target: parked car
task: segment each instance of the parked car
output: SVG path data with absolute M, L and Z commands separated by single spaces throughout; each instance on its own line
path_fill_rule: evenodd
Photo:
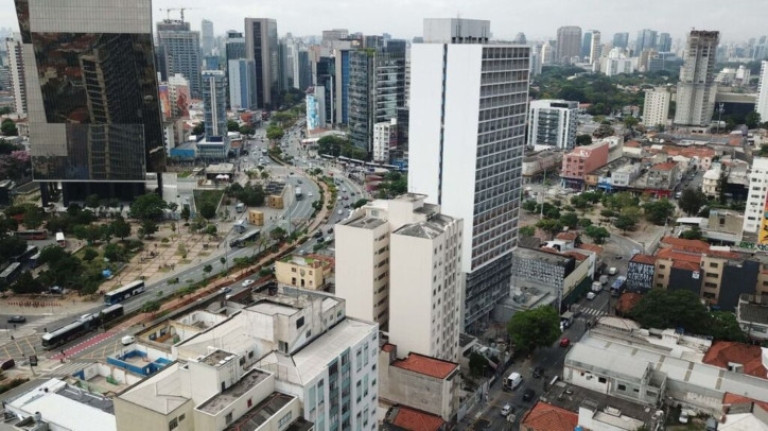
M 586 298 L 589 300 L 594 300 L 596 297 L 597 296 L 595 292 L 591 291 L 587 293 Z
M 683 409 L 680 414 L 679 418 L 679 422 L 683 424 L 687 424 L 689 421 L 689 414 L 687 410 Z
M 561 339 L 559 344 L 561 348 L 562 347 L 567 347 L 570 345 L 570 341 L 569 338 L 565 337 Z
M 18 315 L 14 315 L 16 316 L 9 317 L 7 321 L 9 323 L 17 324 L 26 322 L 26 318 L 24 316 Z

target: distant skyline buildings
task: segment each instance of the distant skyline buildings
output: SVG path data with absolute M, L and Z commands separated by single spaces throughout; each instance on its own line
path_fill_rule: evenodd
M 556 57 L 556 61 L 561 64 L 571 64 L 574 57 L 579 57 L 583 41 L 581 27 L 577 26 L 564 26 L 557 29 Z M 591 44 L 591 36 L 589 40 Z
M 280 89 L 279 45 L 277 24 L 276 20 L 267 18 L 245 18 L 245 30 L 246 58 L 253 61 L 256 73 L 255 92 L 255 100 L 257 107 L 262 109 L 272 107 Z
M 166 19 L 156 23 L 157 38 L 160 60 L 161 73 L 164 78 L 179 73 L 189 80 L 192 98 L 201 98 L 201 78 L 202 60 L 200 46 L 200 32 L 192 31 L 189 22 L 172 19 Z

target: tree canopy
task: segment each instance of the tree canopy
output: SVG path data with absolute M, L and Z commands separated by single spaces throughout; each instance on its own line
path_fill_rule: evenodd
M 138 219 L 142 221 L 147 220 L 151 220 L 156 221 L 162 218 L 164 209 L 168 208 L 168 204 L 156 193 L 147 193 L 147 194 L 137 197 L 130 206 L 130 213 L 131 217 Z
M 643 205 L 643 209 L 647 220 L 657 225 L 664 225 L 669 217 L 671 217 L 674 213 L 675 207 L 668 199 L 664 198 L 653 202 L 648 202 Z
M 698 214 L 700 210 L 707 202 L 707 197 L 701 190 L 689 188 L 686 188 L 681 194 L 681 196 L 678 202 L 680 209 L 689 215 L 694 215 Z
M 552 307 L 544 306 L 533 309 L 516 312 L 509 321 L 507 327 L 508 332 L 516 348 L 525 352 L 532 352 L 538 347 L 548 346 L 554 343 L 559 337 L 561 333 L 559 323 L 559 315 L 556 309 Z

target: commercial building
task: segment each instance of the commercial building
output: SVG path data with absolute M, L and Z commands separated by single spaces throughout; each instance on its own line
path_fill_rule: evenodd
M 746 205 L 743 231 L 744 233 L 744 240 L 755 243 L 765 243 L 761 240 L 767 236 L 762 234 L 766 226 L 766 220 L 764 216 L 765 209 L 768 204 L 766 200 L 768 196 L 766 189 L 768 186 L 768 158 L 756 157 L 753 160 L 751 170 L 749 174 L 749 192 Z
M 604 165 L 608 162 L 609 142 L 602 141 L 594 144 L 579 147 L 573 150 L 564 156 L 562 160 L 561 176 L 563 183 L 566 187 L 574 187 L 580 190 L 585 180 L 586 175 L 591 172 Z
M 546 150 L 542 151 L 529 153 L 523 158 L 522 169 L 523 183 L 527 184 L 531 182 L 536 178 L 543 176 L 548 172 L 558 171 L 562 164 L 563 153 L 559 151 Z
M 213 54 L 214 44 L 214 33 L 213 22 L 204 18 L 201 22 L 201 44 L 202 54 L 205 56 L 209 56 Z
M 253 61 L 242 58 L 239 59 L 229 60 L 227 69 L 229 92 L 229 101 L 230 105 L 233 110 L 244 109 L 248 110 L 257 108 L 254 97 L 256 81 L 255 70 L 255 65 Z
M 21 32 L 27 99 L 31 159 L 34 180 L 41 183 L 43 205 L 48 204 L 53 183 L 61 183 L 64 205 L 92 194 L 129 200 L 145 192 L 146 172 L 163 172 L 165 164 L 165 156 L 156 71 L 154 71 L 150 0 L 139 0 L 128 5 L 119 1 L 83 1 L 65 0 L 52 3 L 42 1 L 19 2 L 17 11 Z M 95 14 L 84 14 L 79 11 L 91 11 Z
M 293 37 L 289 32 L 285 37 L 280 40 L 279 51 L 280 55 L 281 89 L 286 89 L 290 88 L 301 89 L 299 86 L 299 50 L 300 40 Z
M 706 352 L 710 349 L 711 340 L 677 333 L 673 329 L 655 330 L 653 334 L 636 326 L 633 322 L 614 318 L 602 317 L 593 330 L 589 331 L 566 355 L 563 373 L 564 382 L 610 396 L 614 399 L 630 401 L 643 406 L 654 406 L 661 402 L 689 409 L 709 415 L 721 415 L 726 393 L 754 398 L 759 401 L 768 401 L 768 388 L 764 379 L 747 374 L 737 366 L 724 369 L 704 362 Z
M 207 139 L 220 138 L 226 138 L 227 134 L 226 99 L 226 82 L 224 72 L 217 70 L 209 70 L 203 72 L 203 91 L 205 135 Z
M 715 102 L 716 85 L 714 81 L 714 70 L 716 59 L 716 52 L 719 41 L 719 32 L 713 31 L 692 30 L 688 36 L 683 66 L 680 70 L 680 78 L 677 89 L 677 102 L 674 123 L 681 126 L 708 127 L 712 118 Z
M 588 59 L 590 65 L 595 65 L 599 60 L 602 54 L 601 36 L 600 32 L 596 30 L 592 30 L 592 34 L 590 42 Z
M 27 97 L 25 75 L 23 54 L 22 51 L 22 42 L 14 38 L 7 38 L 5 45 L 8 62 L 7 66 L 10 72 L 14 103 L 14 110 L 17 115 L 26 115 L 27 111 Z
M 672 39 L 670 33 L 659 33 L 657 41 L 656 50 L 661 53 L 671 52 L 672 48 Z
M 615 48 L 619 48 L 626 49 L 628 46 L 629 37 L 629 33 L 626 32 L 614 33 L 612 45 Z
M 570 150 L 575 146 L 578 118 L 578 101 L 572 101 L 544 99 L 530 102 L 528 126 L 528 138 L 527 147 L 533 147 L 539 145 L 551 146 L 561 150 Z
M 768 61 L 762 61 L 761 66 L 758 87 L 758 99 L 754 110 L 760 114 L 761 121 L 768 121 Z
M 390 152 L 398 147 L 398 129 L 397 118 L 394 118 L 389 121 L 380 122 L 374 125 L 373 136 L 373 144 L 372 148 L 373 152 L 373 159 L 375 162 L 388 163 L 390 162 Z
M 397 109 L 405 106 L 405 67 L 406 59 L 405 40 L 389 40 L 384 45 L 366 46 L 364 49 L 349 51 L 349 80 L 348 89 L 349 111 L 349 132 L 350 142 L 357 147 L 372 153 L 373 147 L 374 125 L 397 118 Z
M 653 127 L 658 128 L 659 126 L 666 127 L 668 120 L 671 94 L 665 87 L 656 87 L 656 88 L 645 91 L 645 97 L 643 111 L 643 123 L 648 127 Z
M 557 62 L 561 64 L 570 64 L 574 61 L 574 57 L 579 57 L 582 38 L 581 28 L 577 26 L 564 26 L 558 28 L 557 32 L 556 55 Z
M 643 51 L 650 50 L 655 50 L 657 45 L 657 38 L 658 34 L 657 31 L 649 29 L 644 29 L 639 31 L 638 31 L 633 52 L 634 56 L 639 56 Z
M 158 46 L 165 57 L 162 62 L 165 66 L 163 76 L 169 76 L 178 73 L 184 76 L 189 81 L 192 98 L 202 98 L 202 88 L 201 77 L 202 61 L 200 51 L 200 32 L 190 30 L 190 23 L 179 20 L 167 19 L 157 23 L 157 30 Z
M 612 76 L 624 73 L 629 74 L 633 73 L 635 69 L 636 61 L 628 56 L 626 51 L 621 48 L 612 48 L 608 55 L 600 59 L 600 72 L 608 76 Z
M 279 45 L 276 20 L 265 18 L 245 18 L 245 40 L 246 58 L 254 62 L 256 80 L 255 89 L 255 96 L 256 106 L 260 109 L 269 109 L 275 107 L 279 91 L 280 70 L 279 59 Z
M 485 319 L 498 301 L 508 294 L 510 273 L 509 258 L 516 245 L 522 178 L 521 168 L 525 141 L 525 120 L 527 113 L 530 47 L 503 44 L 455 43 L 451 41 L 486 41 L 489 22 L 458 19 L 449 19 L 438 23 L 425 19 L 425 39 L 433 43 L 415 44 L 412 49 L 409 141 L 418 145 L 409 145 L 409 192 L 427 194 L 429 201 L 440 205 L 441 210 L 464 221 L 462 252 L 462 271 L 467 274 L 464 310 L 464 328 L 468 327 Z M 428 31 L 430 27 L 447 27 L 446 38 L 441 39 Z M 504 95 L 497 94 L 498 88 L 506 88 Z M 475 27 L 479 32 L 468 32 Z

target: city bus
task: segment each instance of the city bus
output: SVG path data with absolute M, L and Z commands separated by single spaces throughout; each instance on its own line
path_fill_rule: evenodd
M 26 240 L 45 240 L 48 236 L 48 232 L 44 230 L 23 230 L 21 231 L 17 231 L 15 234 L 18 238 Z
M 122 302 L 126 299 L 140 294 L 145 292 L 145 284 L 143 280 L 138 280 L 105 294 L 104 298 L 106 304 L 111 305 L 117 304 Z
M 9 284 L 16 280 L 21 273 L 22 269 L 21 263 L 17 262 L 13 262 L 0 273 L 0 281 L 4 282 Z
M 12 258 L 13 261 L 23 264 L 30 260 L 34 256 L 39 254 L 39 250 L 37 246 L 32 245 L 28 245 L 26 250 L 22 253 Z
M 611 296 L 616 297 L 617 297 L 621 294 L 624 289 L 626 282 L 626 277 L 624 276 L 618 276 L 614 281 L 611 286 Z
M 250 232 L 246 233 L 240 237 L 230 241 L 230 247 L 235 247 L 240 248 L 245 247 L 251 243 L 255 242 L 259 238 L 260 232 L 259 230 L 255 230 Z
M 50 332 L 46 333 L 42 336 L 42 346 L 47 350 L 57 347 L 75 339 L 95 329 L 100 325 L 103 325 L 124 315 L 124 310 L 122 304 L 117 304 L 104 308 L 97 313 L 84 315 L 76 321 Z

